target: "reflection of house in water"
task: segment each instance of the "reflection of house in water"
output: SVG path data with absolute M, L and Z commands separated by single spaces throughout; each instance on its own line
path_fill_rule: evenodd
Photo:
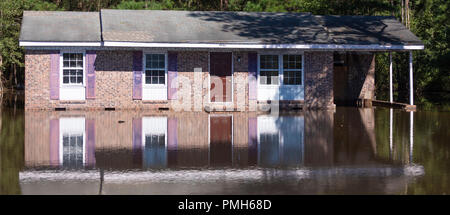
M 177 167 L 200 167 L 211 166 L 215 167 L 248 166 L 277 166 L 281 165 L 298 166 L 303 163 L 303 151 L 304 121 L 303 116 L 289 116 L 277 118 L 244 114 L 217 115 L 197 114 L 169 115 L 147 115 L 142 113 L 118 112 L 27 112 L 26 121 L 25 154 L 27 166 L 44 166 L 86 168 L 96 167 L 108 169 L 129 169 Z
M 194 167 L 241 167 L 250 166 L 273 167 L 286 167 L 375 164 L 387 163 L 377 156 L 377 145 L 374 135 L 374 113 L 372 109 L 362 109 L 358 111 L 342 109 L 339 113 L 306 111 L 300 115 L 275 117 L 268 115 L 252 115 L 240 113 L 225 115 L 211 115 L 200 113 L 184 113 L 180 115 L 159 115 L 135 112 L 26 112 L 25 155 L 27 166 L 46 166 L 78 168 L 131 169 Z
M 298 166 L 303 165 L 304 143 L 304 116 L 292 117 L 284 117 L 276 118 L 268 116 L 258 116 L 257 121 L 258 165 L 262 166 Z
M 268 181 L 281 175 L 273 174 L 283 169 L 283 177 L 312 178 L 308 183 L 310 187 L 322 187 L 317 184 L 326 183 L 323 176 L 335 178 L 333 187 L 353 186 L 343 176 L 362 174 L 366 176 L 389 177 L 393 175 L 400 180 L 387 182 L 391 186 L 405 183 L 405 168 L 378 154 L 379 145 L 388 144 L 389 149 L 389 141 L 376 143 L 374 115 L 373 109 L 348 110 L 340 108 L 337 113 L 308 111 L 303 112 L 299 115 L 289 115 L 277 117 L 239 113 L 224 115 L 210 115 L 202 113 L 189 113 L 165 115 L 161 113 L 119 112 L 26 112 L 25 129 L 25 156 L 26 166 L 20 177 L 27 182 L 44 178 L 52 178 L 56 180 L 98 180 L 103 172 L 105 182 L 124 183 L 131 183 L 135 180 L 143 182 L 190 180 L 197 182 L 207 180 L 217 180 L 222 178 L 251 181 Z M 70 169 L 67 171 L 39 172 L 48 168 L 53 169 L 57 168 Z M 230 167 L 232 171 L 218 171 Z

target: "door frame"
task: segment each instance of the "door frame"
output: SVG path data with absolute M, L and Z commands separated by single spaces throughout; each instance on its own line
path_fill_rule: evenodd
M 208 103 L 219 104 L 225 104 L 223 105 L 229 104 L 233 104 L 234 100 L 234 77 L 234 53 L 231 51 L 209 51 L 208 54 L 208 97 Z M 227 102 L 228 101 L 222 102 L 212 102 L 211 99 L 210 95 L 211 87 L 210 76 L 211 78 L 211 67 L 210 69 L 211 61 L 211 53 L 231 53 L 231 101 Z

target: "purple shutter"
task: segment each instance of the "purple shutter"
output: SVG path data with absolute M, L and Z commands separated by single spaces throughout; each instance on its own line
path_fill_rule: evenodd
M 86 138 L 86 166 L 94 166 L 96 161 L 95 160 L 95 120 L 91 119 L 87 119 L 85 123 L 85 128 L 87 137 Z
M 132 150 L 133 160 L 133 164 L 137 165 L 138 168 L 140 168 L 142 164 L 142 118 L 136 118 L 132 120 Z
M 142 51 L 134 51 L 133 54 L 133 99 L 137 100 L 141 100 L 142 98 L 142 61 L 143 56 Z
M 94 51 L 86 51 L 86 74 L 87 72 L 86 79 L 87 79 L 86 86 L 86 99 L 95 99 L 95 68 L 96 52 Z
M 248 68 L 249 82 L 248 80 L 249 86 L 249 100 L 256 100 L 257 98 L 257 53 L 250 52 L 252 53 L 248 53 Z
M 257 164 L 257 118 L 255 117 L 249 117 L 248 122 L 248 161 L 249 165 L 253 165 Z
M 169 100 L 176 99 L 177 99 L 177 93 L 176 95 L 177 89 L 176 85 L 177 87 L 176 81 L 178 68 L 177 65 L 177 53 L 175 52 L 169 52 L 168 55 L 168 98 Z
M 59 119 L 50 119 L 50 165 L 53 166 L 58 166 L 59 164 Z
M 58 100 L 59 98 L 60 76 L 59 78 L 60 70 L 59 62 L 60 60 L 60 55 L 59 51 L 51 51 L 50 54 L 50 99 L 53 100 Z
M 177 151 L 178 139 L 177 126 L 178 122 L 177 118 L 169 118 L 168 121 L 168 129 L 167 146 L 168 164 L 169 166 L 176 165 L 177 163 Z
M 177 138 L 177 119 L 175 118 L 169 118 L 168 121 L 168 142 L 167 146 L 168 150 L 176 150 L 177 148 L 178 139 Z

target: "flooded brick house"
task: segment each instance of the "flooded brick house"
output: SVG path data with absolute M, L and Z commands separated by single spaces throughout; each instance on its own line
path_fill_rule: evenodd
M 319 16 L 306 13 L 278 13 L 120 10 L 102 10 L 98 12 L 68 12 L 24 11 L 19 45 L 25 48 L 25 109 L 154 109 L 194 111 L 213 110 L 256 111 L 259 106 L 275 103 L 292 107 L 334 109 L 335 104 L 353 102 L 357 100 L 374 98 L 375 66 L 374 53 L 380 52 L 423 50 L 424 45 L 415 35 L 393 17 L 371 16 Z

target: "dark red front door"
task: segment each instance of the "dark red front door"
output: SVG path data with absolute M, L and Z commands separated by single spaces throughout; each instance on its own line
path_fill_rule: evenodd
M 231 102 L 232 100 L 232 56 L 232 52 L 211 52 L 210 55 L 210 96 L 211 102 Z

